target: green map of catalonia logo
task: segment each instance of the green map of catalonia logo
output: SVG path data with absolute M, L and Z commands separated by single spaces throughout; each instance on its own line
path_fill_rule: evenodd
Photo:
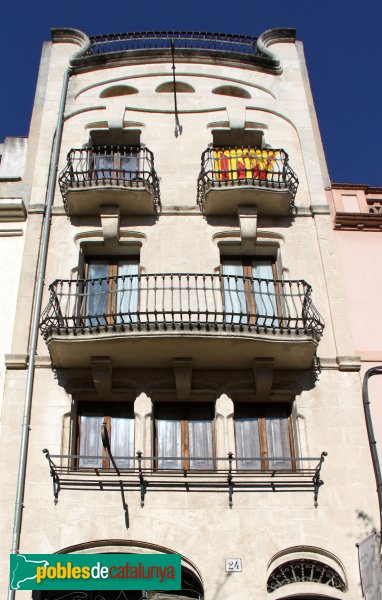
M 10 558 L 10 587 L 14 590 L 39 590 L 47 588 L 51 590 L 63 590 L 72 589 L 74 584 L 76 590 L 116 590 L 125 589 L 134 590 L 138 589 L 155 590 L 181 589 L 181 556 L 177 554 L 96 554 L 92 555 L 34 554 L 12 554 Z
M 50 563 L 46 560 L 35 560 L 22 554 L 10 555 L 10 585 L 12 590 L 27 590 L 32 589 L 30 585 L 31 583 L 36 581 L 37 576 L 36 567 L 41 566 L 48 567 Z

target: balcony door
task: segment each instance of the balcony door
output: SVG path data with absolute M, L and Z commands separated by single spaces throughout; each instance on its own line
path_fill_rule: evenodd
M 87 260 L 84 291 L 85 299 L 85 314 L 87 324 L 92 326 L 116 323 L 125 323 L 136 322 L 138 318 L 139 284 L 139 260 L 135 258 L 113 260 L 100 258 Z
M 257 324 L 261 326 L 277 326 L 280 313 L 279 298 L 275 282 L 275 263 L 273 258 L 260 257 L 255 259 L 247 258 L 240 259 L 228 258 L 222 260 L 223 290 L 225 316 L 227 323 Z
M 139 167 L 139 147 L 123 146 L 102 146 L 93 148 L 91 161 L 93 177 L 96 179 L 116 179 L 128 181 L 137 178 Z
M 214 468 L 214 436 L 213 407 L 209 404 L 196 404 L 181 406 L 177 404 L 165 404 L 159 403 L 156 407 L 156 452 L 158 459 L 157 463 L 158 469 L 176 469 L 209 470 Z

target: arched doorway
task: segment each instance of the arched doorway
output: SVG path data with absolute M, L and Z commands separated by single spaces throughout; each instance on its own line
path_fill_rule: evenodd
M 201 584 L 194 575 L 185 568 L 182 568 L 181 583 L 181 590 L 157 591 L 133 590 L 125 590 L 73 591 L 36 591 L 32 592 L 32 600 L 176 600 L 203 600 L 203 589 Z

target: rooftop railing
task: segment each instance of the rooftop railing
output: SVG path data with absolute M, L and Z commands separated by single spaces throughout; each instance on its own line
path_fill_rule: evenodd
M 99 35 L 90 37 L 91 46 L 87 54 L 92 55 L 106 54 L 110 53 L 143 50 L 171 50 L 171 43 L 172 41 L 175 49 L 186 50 L 202 50 L 212 52 L 234 53 L 249 56 L 255 56 L 257 51 L 257 37 L 244 35 L 201 32 L 176 32 L 172 31 L 158 32 L 148 32 L 119 33 Z
M 217 274 L 182 274 L 156 274 L 124 275 L 94 279 L 56 280 L 50 287 L 50 299 L 42 315 L 40 327 L 45 339 L 54 334 L 96 333 L 102 331 L 124 331 L 159 329 L 220 330 L 226 328 L 235 331 L 242 330 L 263 333 L 307 334 L 315 340 L 320 339 L 324 326 L 323 320 L 311 301 L 311 287 L 303 280 L 273 280 Z
M 203 209 L 205 193 L 211 188 L 216 189 L 237 186 L 249 186 L 279 190 L 289 190 L 292 198 L 291 207 L 293 207 L 298 185 L 298 178 L 289 164 L 288 154 L 282 149 L 265 149 L 243 146 L 219 147 L 209 148 L 203 152 L 201 160 L 201 171 L 198 178 L 198 204 Z
M 160 204 L 159 183 L 158 177 L 154 168 L 154 162 L 153 153 L 146 148 L 130 146 L 114 145 L 112 146 L 96 146 L 79 149 L 72 149 L 67 156 L 67 164 L 59 178 L 60 189 L 66 206 L 66 196 L 68 189 L 77 189 L 93 187 L 112 186 L 130 188 L 146 188 L 152 193 L 156 208 Z

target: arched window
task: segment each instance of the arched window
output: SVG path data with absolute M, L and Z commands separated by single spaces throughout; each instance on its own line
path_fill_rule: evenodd
M 100 94 L 100 98 L 105 98 L 123 96 L 137 94 L 139 90 L 134 87 L 126 85 L 114 85 L 103 90 Z
M 344 592 L 346 589 L 346 585 L 343 579 L 335 569 L 320 561 L 306 558 L 299 558 L 283 563 L 274 569 L 268 578 L 267 585 L 267 591 L 272 592 L 286 585 L 301 582 L 318 583 L 326 585 Z
M 223 95 L 233 97 L 250 99 L 251 95 L 244 89 L 236 86 L 228 85 L 220 86 L 212 90 L 212 94 Z
M 65 600 L 203 600 L 203 588 L 200 582 L 194 574 L 186 568 L 182 567 L 181 580 L 181 590 L 158 591 L 132 590 L 106 590 L 78 591 L 74 590 L 70 591 L 32 591 L 32 600 L 61 600 L 65 595 Z
M 191 85 L 187 83 L 179 81 L 175 83 L 175 91 L 178 93 L 194 93 L 195 89 Z M 168 82 L 160 84 L 155 91 L 158 93 L 173 93 L 174 89 L 174 85 L 173 82 Z

